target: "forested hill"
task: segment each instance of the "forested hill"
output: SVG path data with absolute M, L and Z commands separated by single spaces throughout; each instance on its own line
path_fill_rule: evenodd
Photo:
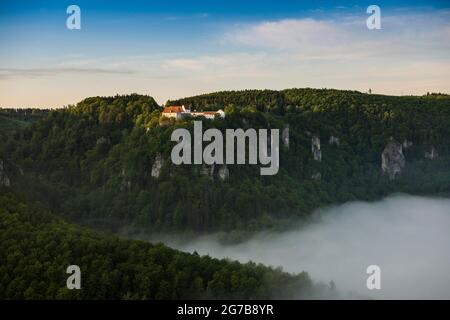
M 226 91 L 211 93 L 169 101 L 168 104 L 175 105 L 185 105 L 196 110 L 215 110 L 229 106 L 243 107 L 250 106 L 260 111 L 269 111 L 281 113 L 286 112 L 295 112 L 299 109 L 304 110 L 329 110 L 337 106 L 365 105 L 374 104 L 389 106 L 390 108 L 395 107 L 412 107 L 425 101 L 430 100 L 434 101 L 443 99 L 443 103 L 448 105 L 450 99 L 450 95 L 438 93 L 429 94 L 420 97 L 416 96 L 390 96 L 374 94 L 367 94 L 355 91 L 328 89 L 294 88 L 279 91 L 275 90 L 258 90 Z
M 13 133 L 0 143 L 0 156 L 10 177 L 12 187 L 34 201 L 39 201 L 52 211 L 79 223 L 115 231 L 136 228 L 159 232 L 204 232 L 240 230 L 252 231 L 288 224 L 294 219 L 307 219 L 315 208 L 351 200 L 372 200 L 396 192 L 450 196 L 450 96 L 435 94 L 420 97 L 409 96 L 401 97 L 367 94 L 351 91 L 304 89 L 289 89 L 280 91 L 256 90 L 216 93 L 173 101 L 200 110 L 225 109 L 226 119 L 203 120 L 203 128 L 279 128 L 284 134 L 280 151 L 280 170 L 276 176 L 259 176 L 259 166 L 251 165 L 206 166 L 202 165 L 173 165 L 170 160 L 170 152 L 174 144 L 169 137 L 176 127 L 192 128 L 192 119 L 173 122 L 161 121 L 161 109 L 151 97 L 136 95 L 86 98 L 75 106 L 50 112 L 40 120 Z M 395 178 L 383 173 L 381 155 L 385 149 L 398 155 L 401 149 L 405 162 L 393 163 Z
M 47 114 L 50 110 L 34 109 L 29 108 L 25 109 L 0 109 L 0 140 L 6 140 L 8 135 L 19 129 L 23 128 L 34 122 L 38 121 Z
M 323 285 L 314 285 L 306 273 L 291 275 L 278 270 L 251 263 L 243 264 L 226 260 L 219 260 L 181 252 L 159 245 L 153 245 L 145 242 L 120 239 L 115 236 L 96 233 L 65 222 L 49 213 L 44 209 L 25 203 L 7 189 L 0 187 L 0 299 L 181 299 L 216 298 L 229 299 L 318 298 L 334 293 L 333 288 Z M 81 290 L 68 290 L 65 282 L 69 276 L 66 272 L 68 265 L 78 265 L 81 270 Z

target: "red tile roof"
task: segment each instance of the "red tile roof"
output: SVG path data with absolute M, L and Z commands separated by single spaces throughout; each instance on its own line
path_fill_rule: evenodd
M 180 106 L 168 106 L 164 108 L 163 113 L 178 113 L 183 112 L 183 108 Z

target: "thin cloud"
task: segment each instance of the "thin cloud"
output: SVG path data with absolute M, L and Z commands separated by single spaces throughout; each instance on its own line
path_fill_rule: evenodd
M 233 45 L 237 48 L 258 50 L 269 50 L 275 52 L 294 52 L 307 58 L 315 59 L 319 56 L 326 56 L 330 59 L 342 59 L 348 56 L 353 58 L 394 54 L 397 55 L 389 58 L 402 58 L 423 54 L 427 55 L 436 53 L 443 54 L 445 49 L 450 49 L 450 14 L 447 10 L 420 13 L 416 12 L 392 15 L 382 13 L 382 30 L 368 30 L 366 26 L 366 20 L 368 16 L 357 16 L 351 15 L 321 20 L 311 18 L 297 19 L 285 19 L 273 21 L 266 21 L 248 25 L 239 26 L 224 35 L 222 41 L 223 45 Z
M 19 77 L 32 78 L 48 76 L 52 76 L 64 74 L 69 74 L 73 73 L 84 74 L 132 74 L 136 72 L 132 70 L 121 69 L 123 70 L 117 69 L 91 68 L 0 68 L 0 79 L 7 79 Z
M 289 19 L 285 20 L 264 22 L 248 26 L 238 31 L 225 34 L 225 42 L 229 42 L 236 45 L 275 49 L 292 49 L 302 47 L 320 46 L 324 47 L 330 44 L 326 43 L 330 40 L 334 43 L 338 42 L 345 34 L 331 22 L 315 20 L 310 18 L 304 19 Z M 326 35 L 326 42 L 322 37 Z

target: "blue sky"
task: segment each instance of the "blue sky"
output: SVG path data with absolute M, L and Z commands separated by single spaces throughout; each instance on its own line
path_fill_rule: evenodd
M 0 107 L 15 106 L 56 107 L 74 103 L 87 96 L 134 92 L 153 95 L 161 104 L 167 99 L 220 90 L 253 88 L 328 87 L 366 91 L 369 87 L 375 92 L 389 94 L 421 94 L 431 91 L 450 92 L 450 1 L 241 1 L 138 1 L 15 1 L 3 0 L 0 6 Z M 366 7 L 374 3 L 381 8 L 382 30 L 368 30 L 366 26 Z M 81 30 L 67 30 L 66 25 L 66 7 L 76 3 L 81 9 Z

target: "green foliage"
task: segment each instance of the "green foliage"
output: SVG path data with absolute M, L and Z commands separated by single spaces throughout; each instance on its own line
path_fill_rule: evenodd
M 0 109 L 0 137 L 1 141 L 6 140 L 8 136 L 15 132 L 16 130 L 24 128 L 30 124 L 40 119 L 48 113 L 48 110 L 32 109 Z
M 187 119 L 160 126 L 160 108 L 151 97 L 138 95 L 89 98 L 72 107 L 51 112 L 41 120 L 15 133 L 2 146 L 3 158 L 21 167 L 26 174 L 13 176 L 13 186 L 31 199 L 40 201 L 53 211 L 74 221 L 91 226 L 117 231 L 124 227 L 173 232 L 201 232 L 241 230 L 250 231 L 286 225 L 293 219 L 306 219 L 315 208 L 356 199 L 373 200 L 393 192 L 406 192 L 417 194 L 450 195 L 449 164 L 450 130 L 450 97 L 443 95 L 431 95 L 420 97 L 401 97 L 364 94 L 354 91 L 303 89 L 290 89 L 282 91 L 256 90 L 221 92 L 173 101 L 198 110 L 224 109 L 227 113 L 226 119 L 204 120 L 203 128 L 215 127 L 223 131 L 227 128 L 290 128 L 290 148 L 282 147 L 280 151 L 280 172 L 274 176 L 259 176 L 259 166 L 229 166 L 230 178 L 225 181 L 202 174 L 204 168 L 200 165 L 175 166 L 170 163 L 171 133 L 177 127 L 192 129 L 192 120 Z M 404 150 L 407 163 L 401 178 L 391 182 L 381 173 L 381 153 L 390 137 L 394 137 L 398 142 L 413 141 L 413 147 Z M 322 162 L 314 161 L 311 152 L 311 133 L 321 137 Z M 151 177 L 152 166 L 160 153 L 165 160 L 160 177 Z M 424 154 L 432 145 L 438 150 L 439 158 L 431 161 L 424 158 Z M 331 135 L 340 139 L 340 145 L 328 143 Z M 311 177 L 318 172 L 322 180 L 317 181 Z
M 291 275 L 278 270 L 251 263 L 243 264 L 226 260 L 219 260 L 181 252 L 168 248 L 161 244 L 153 245 L 142 241 L 126 240 L 111 235 L 96 233 L 65 222 L 39 207 L 25 204 L 9 191 L 0 189 L 0 299 L 177 299 L 216 298 L 231 299 L 303 298 L 325 293 L 325 287 L 314 286 L 306 273 Z M 67 277 L 66 268 L 74 263 L 81 268 L 81 290 L 69 290 L 66 286 Z

